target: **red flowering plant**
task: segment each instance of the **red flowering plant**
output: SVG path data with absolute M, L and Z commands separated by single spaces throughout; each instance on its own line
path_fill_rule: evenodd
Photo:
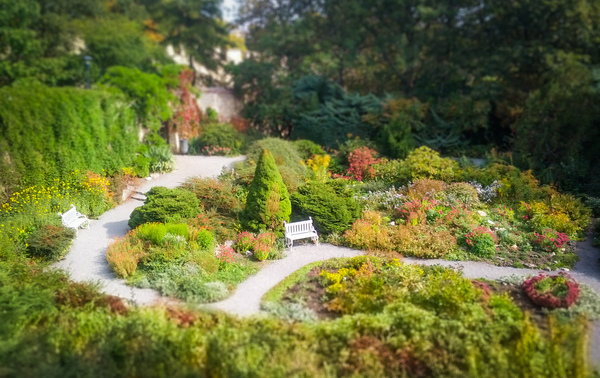
M 525 294 L 537 305 L 552 309 L 557 308 L 567 308 L 573 305 L 579 297 L 580 291 L 579 284 L 573 280 L 571 276 L 566 273 L 562 272 L 557 275 L 546 275 L 541 273 L 537 276 L 528 279 L 522 284 L 522 288 Z
M 492 213 L 495 215 L 498 220 L 510 223 L 514 220 L 514 216 L 515 212 L 512 208 L 505 205 L 501 204 L 492 209 Z M 524 209 L 528 209 L 529 204 L 528 206 Z M 528 216 L 530 215 L 525 214 Z
M 470 232 L 465 235 L 465 242 L 469 248 L 470 252 L 478 256 L 483 257 L 489 257 L 493 256 L 496 250 L 496 244 L 497 238 L 493 231 L 483 226 L 478 226 Z
M 558 252 L 570 239 L 565 233 L 559 232 L 549 228 L 544 228 L 541 233 L 534 232 L 532 235 L 532 243 L 541 247 L 541 249 L 547 252 Z
M 359 181 L 366 179 L 370 179 L 374 177 L 376 172 L 374 165 L 381 161 L 377 157 L 377 151 L 365 146 L 357 149 L 351 152 L 348 157 L 349 167 L 347 175 Z
M 253 253 L 254 257 L 258 260 L 261 261 L 267 259 L 267 258 L 272 247 L 268 245 L 263 243 L 257 242 L 254 246 Z
M 434 199 L 430 199 L 427 197 L 423 197 L 422 199 L 405 202 L 401 207 L 397 209 L 399 218 L 401 220 L 406 224 L 417 225 L 425 221 L 428 217 L 427 212 L 434 210 L 434 209 L 438 203 L 438 201 Z
M 350 180 L 354 179 L 352 177 L 340 174 L 333 173 L 332 176 L 333 179 L 339 179 Z
M 231 247 L 224 245 L 220 245 L 217 249 L 216 257 L 218 258 L 222 266 L 232 263 L 234 260 L 234 254 L 235 252 L 232 247 Z
M 236 238 L 236 241 L 234 246 L 236 251 L 240 253 L 244 253 L 249 250 L 252 250 L 256 242 L 255 236 L 251 232 L 245 231 L 238 234 Z
M 519 207 L 519 210 L 522 214 L 523 212 L 522 219 L 526 221 L 531 220 L 533 216 L 533 212 L 531 208 L 531 205 L 522 201 Z
M 268 231 L 260 234 L 256 236 L 256 242 L 264 244 L 270 247 L 274 247 L 277 238 L 275 234 L 272 232 Z

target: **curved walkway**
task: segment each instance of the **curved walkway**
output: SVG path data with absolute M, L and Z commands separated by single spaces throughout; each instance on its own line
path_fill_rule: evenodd
M 79 230 L 78 235 L 64 260 L 54 264 L 54 267 L 63 269 L 69 272 L 72 279 L 76 281 L 88 281 L 99 282 L 105 293 L 121 297 L 142 305 L 152 304 L 164 300 L 156 290 L 135 288 L 128 286 L 123 279 L 118 279 L 111 270 L 106 260 L 106 251 L 109 245 L 115 238 L 124 236 L 129 230 L 128 222 L 130 215 L 135 208 L 141 206 L 145 198 L 143 195 L 138 195 L 133 198 L 101 215 L 98 220 L 92 220 L 89 229 Z M 221 172 L 223 167 L 230 167 L 234 162 L 244 160 L 243 156 L 234 158 L 218 157 L 184 156 L 175 156 L 177 169 L 170 173 L 162 175 L 157 178 L 147 182 L 137 189 L 138 193 L 145 193 L 155 186 L 164 186 L 170 188 L 174 188 L 182 184 L 189 178 L 198 176 L 207 177 L 217 177 Z
M 89 229 L 81 230 L 65 259 L 53 265 L 69 272 L 72 279 L 76 281 L 90 281 L 99 282 L 105 293 L 128 299 L 139 305 L 147 305 L 168 301 L 155 290 L 135 288 L 126 285 L 125 280 L 117 278 L 108 266 L 105 256 L 108 246 L 114 238 L 124 236 L 129 229 L 127 222 L 132 211 L 143 204 L 144 197 L 139 195 L 106 212 L 97 220 L 93 220 Z M 260 313 L 260 303 L 262 296 L 279 282 L 296 270 L 310 263 L 335 257 L 352 257 L 360 255 L 364 252 L 326 244 L 314 245 L 309 244 L 297 246 L 283 259 L 269 262 L 256 274 L 239 285 L 233 295 L 226 300 L 203 307 L 222 310 L 235 315 L 246 316 Z M 138 193 L 144 193 L 154 186 L 177 187 L 191 177 L 216 177 L 223 168 L 243 159 L 243 157 L 230 158 L 222 157 L 176 156 L 177 170 L 145 183 L 138 189 Z M 469 261 L 425 260 L 405 257 L 404 262 L 432 265 L 437 264 L 461 269 L 466 277 L 494 279 L 512 275 L 526 276 L 538 274 L 539 270 L 500 267 L 484 263 Z M 590 286 L 600 295 L 600 268 L 598 261 L 600 254 L 592 245 L 592 239 L 590 235 L 587 240 L 578 244 L 577 251 L 581 259 L 570 274 L 577 280 Z M 590 350 L 593 361 L 600 362 L 600 323 L 595 323 L 591 337 Z

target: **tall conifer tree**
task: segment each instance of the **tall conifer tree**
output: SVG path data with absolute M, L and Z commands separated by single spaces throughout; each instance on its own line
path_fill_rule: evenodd
M 279 172 L 272 154 L 267 150 L 263 150 L 257 165 L 254 178 L 250 186 L 245 208 L 242 214 L 242 221 L 245 227 L 253 231 L 257 231 L 269 229 L 278 232 L 283 231 L 283 221 L 289 221 L 291 212 L 291 204 L 288 191 Z

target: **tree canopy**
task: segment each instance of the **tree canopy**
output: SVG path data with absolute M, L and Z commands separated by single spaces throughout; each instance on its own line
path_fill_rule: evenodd
M 391 99 L 413 99 L 423 106 L 423 112 L 413 113 L 406 107 L 397 115 L 383 115 L 384 120 L 409 124 L 417 142 L 438 148 L 447 153 L 476 155 L 489 150 L 510 152 L 514 162 L 525 168 L 535 168 L 546 180 L 564 184 L 574 176 L 567 172 L 578 171 L 579 180 L 588 181 L 600 158 L 593 152 L 598 140 L 599 123 L 597 81 L 599 70 L 600 0 L 501 1 L 443 0 L 434 2 L 422 0 L 254 0 L 242 6 L 239 21 L 248 31 L 246 45 L 255 54 L 235 69 L 236 88 L 248 101 L 245 114 L 255 126 L 285 135 L 294 135 L 294 129 L 301 126 L 293 112 L 299 105 L 293 93 L 296 83 L 306 77 L 316 75 L 342 88 L 349 95 L 373 95 L 385 102 Z M 321 137 L 331 128 L 331 117 L 312 120 L 312 128 L 324 130 L 314 136 Z M 340 104 L 332 113 L 339 115 L 346 104 Z M 369 116 L 382 119 L 381 113 Z M 379 129 L 391 131 L 391 125 Z M 388 147 L 389 154 L 397 149 Z M 390 137 L 378 135 L 380 140 Z
M 183 47 L 195 61 L 213 70 L 220 64 L 220 56 L 214 52 L 228 41 L 228 30 L 225 23 L 220 20 L 220 0 L 24 0 L 20 1 L 0 0 L 0 86 L 8 85 L 18 80 L 32 80 L 53 86 L 83 86 L 86 76 L 84 57 L 91 56 L 90 75 L 92 82 L 98 81 L 113 66 L 121 66 L 149 73 L 159 73 L 158 65 L 169 63 L 164 46 L 173 45 L 176 49 Z

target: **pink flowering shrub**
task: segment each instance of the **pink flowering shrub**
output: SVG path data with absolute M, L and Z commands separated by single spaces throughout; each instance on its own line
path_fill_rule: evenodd
M 222 265 L 232 263 L 234 260 L 234 255 L 235 251 L 231 247 L 223 245 L 222 245 L 218 248 L 217 253 L 217 257 Z
M 236 251 L 240 253 L 243 253 L 247 251 L 252 249 L 256 241 L 256 240 L 253 234 L 247 231 L 245 231 L 238 234 L 236 238 L 236 241 L 234 246 Z
M 253 254 L 256 259 L 260 261 L 266 260 L 268 256 L 271 249 L 271 247 L 265 244 L 258 242 L 254 245 L 254 247 Z
M 564 233 L 559 232 L 549 228 L 544 228 L 541 233 L 534 232 L 532 238 L 532 243 L 540 246 L 544 251 L 549 252 L 557 252 L 570 240 L 568 236 Z
M 275 244 L 277 238 L 275 234 L 272 232 L 264 232 L 256 236 L 256 242 L 259 243 L 264 244 L 272 248 Z
M 249 232 L 245 231 L 237 235 L 234 247 L 238 252 L 243 253 L 247 251 L 252 251 L 255 257 L 256 258 L 261 261 L 267 258 L 269 254 L 274 249 L 277 237 L 273 232 L 264 232 L 256 236 Z

